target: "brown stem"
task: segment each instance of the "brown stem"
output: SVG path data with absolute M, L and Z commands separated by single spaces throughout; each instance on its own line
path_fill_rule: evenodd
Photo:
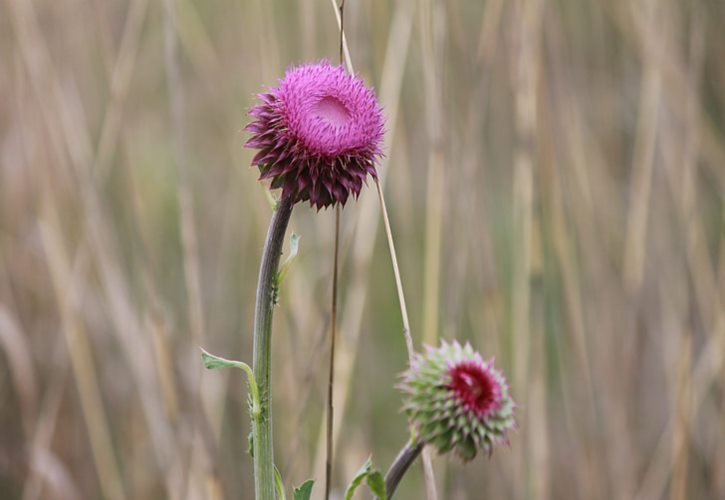
M 333 403 L 336 335 L 337 315 L 338 262 L 339 246 L 340 212 L 341 210 L 338 204 L 335 209 L 335 233 L 332 295 L 331 318 L 330 359 L 329 369 L 328 390 L 327 436 L 325 490 L 325 500 L 329 499 L 331 483 L 333 452 L 333 441 L 334 407 Z
M 385 480 L 387 497 L 391 499 L 399 483 L 409 468 L 422 452 L 424 444 L 410 441 L 401 450 L 386 474 Z

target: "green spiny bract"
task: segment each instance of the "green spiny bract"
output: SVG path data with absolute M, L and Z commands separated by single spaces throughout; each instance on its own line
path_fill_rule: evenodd
M 496 442 L 508 442 L 507 432 L 515 427 L 514 412 L 515 404 L 509 394 L 507 383 L 501 372 L 494 368 L 493 360 L 486 362 L 467 342 L 463 347 L 457 342 L 449 344 L 444 341 L 439 348 L 426 347 L 426 354 L 415 354 L 409 369 L 402 374 L 399 387 L 404 393 L 404 410 L 417 440 L 432 445 L 442 454 L 453 450 L 465 462 L 472 460 L 480 449 L 490 455 Z

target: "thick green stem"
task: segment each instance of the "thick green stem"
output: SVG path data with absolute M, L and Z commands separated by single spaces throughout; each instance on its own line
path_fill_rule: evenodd
M 285 234 L 292 210 L 292 201 L 288 197 L 280 199 L 270 224 L 262 257 L 257 290 L 254 327 L 253 366 L 254 375 L 259 391 L 259 412 L 253 417 L 254 469 L 256 500 L 275 500 L 272 418 L 271 361 L 271 347 L 272 321 L 277 281 L 277 273 Z
M 418 443 L 410 440 L 399 453 L 395 460 L 386 474 L 385 480 L 386 486 L 386 492 L 389 500 L 391 499 L 400 481 L 411 465 L 417 459 L 424 447 L 424 443 Z

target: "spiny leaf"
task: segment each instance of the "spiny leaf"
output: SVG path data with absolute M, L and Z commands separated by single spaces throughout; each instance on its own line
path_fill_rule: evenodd
M 280 266 L 279 270 L 277 274 L 275 286 L 275 292 L 278 292 L 279 287 L 281 284 L 293 261 L 298 254 L 300 237 L 296 233 L 292 233 L 290 240 L 290 253 L 283 263 Z
M 272 209 L 272 211 L 276 211 L 278 202 L 278 200 L 274 198 L 274 197 L 270 191 L 265 189 L 264 191 L 266 195 L 266 198 L 269 204 Z
M 303 483 L 300 487 L 294 489 L 293 496 L 294 500 L 309 500 L 311 496 L 312 489 L 314 481 L 310 479 Z
M 345 500 L 351 500 L 356 490 L 364 481 L 372 493 L 380 500 L 387 500 L 387 496 L 384 476 L 378 471 L 372 469 L 372 462 L 370 457 L 367 460 L 356 473 L 348 487 L 345 494 Z
M 362 465 L 355 475 L 347 488 L 345 495 L 345 500 L 351 500 L 352 497 L 357 489 L 367 477 L 370 473 L 372 465 L 371 458 L 368 458 L 366 462 Z
M 378 500 L 387 500 L 387 494 L 386 489 L 385 480 L 383 476 L 380 472 L 376 470 L 368 474 L 366 482 L 369 488 L 373 494 L 377 496 Z
M 258 389 L 252 368 L 244 362 L 226 359 L 211 354 L 202 348 L 200 348 L 204 364 L 207 369 L 228 368 L 237 368 L 242 369 L 246 373 L 252 400 L 251 411 L 253 417 L 258 416 L 260 405 L 259 394 Z
M 286 500 L 286 496 L 285 494 L 284 487 L 281 475 L 276 465 L 274 467 L 274 475 L 275 487 L 277 494 L 278 500 Z
M 202 357 L 204 364 L 207 369 L 228 368 L 238 368 L 242 369 L 249 368 L 245 363 L 238 361 L 225 359 L 212 354 L 201 348 Z

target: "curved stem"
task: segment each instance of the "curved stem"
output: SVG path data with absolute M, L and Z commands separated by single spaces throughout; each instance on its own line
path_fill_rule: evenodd
M 259 410 L 253 419 L 254 461 L 255 492 L 257 500 L 275 500 L 274 469 L 272 438 L 271 355 L 271 329 L 277 282 L 277 273 L 285 234 L 292 210 L 292 200 L 288 197 L 279 200 L 276 210 L 271 220 L 261 261 L 257 291 L 254 326 L 253 369 L 259 393 Z
M 418 458 L 424 448 L 424 444 L 415 442 L 409 441 L 400 452 L 386 474 L 385 481 L 388 499 L 391 499 L 400 481 L 414 461 Z

